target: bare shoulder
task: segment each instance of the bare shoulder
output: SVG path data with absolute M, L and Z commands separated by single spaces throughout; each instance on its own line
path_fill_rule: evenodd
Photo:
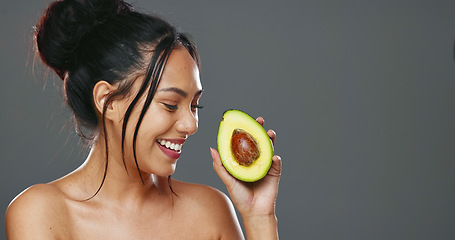
M 62 193 L 52 184 L 38 184 L 28 188 L 18 195 L 10 204 L 7 209 L 5 217 L 6 231 L 8 239 L 50 239 L 54 238 L 55 234 L 56 225 L 60 219 L 58 215 L 64 213 L 61 211 L 64 206 L 62 199 Z
M 184 204 L 185 208 L 190 208 L 192 213 L 192 217 L 198 219 L 199 223 L 204 222 L 209 225 L 211 229 L 217 230 L 220 234 L 220 239 L 243 239 L 242 231 L 235 212 L 234 206 L 228 196 L 219 190 L 209 186 L 205 185 L 175 181 L 172 182 L 175 186 L 175 191 L 179 198 Z
M 223 204 L 224 205 L 232 205 L 228 197 L 221 191 L 215 188 L 206 185 L 191 183 L 177 181 L 173 181 L 173 185 L 175 182 L 175 186 L 177 195 L 180 193 L 184 194 L 184 196 L 196 200 L 201 203 L 211 203 L 211 202 L 215 205 Z

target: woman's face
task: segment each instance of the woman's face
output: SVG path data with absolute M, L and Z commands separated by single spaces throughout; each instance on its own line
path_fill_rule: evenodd
M 139 168 L 144 174 L 155 174 L 159 176 L 170 176 L 175 170 L 177 160 L 182 152 L 182 146 L 187 138 L 198 130 L 198 105 L 202 92 L 202 87 L 199 76 L 199 70 L 195 62 L 189 53 L 183 48 L 177 48 L 170 55 L 154 97 L 146 114 L 140 126 L 136 142 L 136 151 Z M 134 109 L 127 126 L 125 140 L 125 159 L 129 173 L 135 166 L 132 148 L 132 142 L 135 127 L 145 100 L 144 96 Z M 130 103 L 125 103 L 125 110 Z

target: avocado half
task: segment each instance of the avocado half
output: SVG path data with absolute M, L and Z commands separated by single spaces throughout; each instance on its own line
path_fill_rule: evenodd
M 218 149 L 222 163 L 226 169 L 231 175 L 240 180 L 246 182 L 254 182 L 263 178 L 268 172 L 272 164 L 273 150 L 273 146 L 270 138 L 263 127 L 253 118 L 247 114 L 239 110 L 228 110 L 223 114 L 223 118 L 219 125 L 217 140 Z

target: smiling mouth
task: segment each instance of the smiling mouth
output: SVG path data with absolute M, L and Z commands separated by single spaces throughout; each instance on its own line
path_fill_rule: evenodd
M 173 142 L 161 139 L 157 139 L 157 142 L 162 146 L 168 149 L 178 152 L 180 152 L 182 148 L 183 144 L 173 143 Z

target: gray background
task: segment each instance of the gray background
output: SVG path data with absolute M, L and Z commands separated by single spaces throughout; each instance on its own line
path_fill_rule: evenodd
M 255 116 L 262 115 L 266 120 L 266 128 L 274 128 L 278 134 L 276 153 L 283 157 L 283 172 L 277 206 L 281 239 L 455 239 L 455 146 L 455 93 L 455 64 L 453 60 L 455 33 L 455 1 L 295 1 L 291 0 L 277 1 L 157 1 L 135 0 L 136 9 L 161 15 L 185 32 L 190 32 L 199 47 L 202 60 L 202 79 L 205 90 L 199 130 L 186 145 L 174 178 L 211 185 L 225 191 L 224 187 L 212 169 L 209 146 L 216 146 L 217 125 L 225 109 L 239 108 Z M 39 66 L 34 67 L 31 46 L 32 27 L 49 1 L 45 0 L 2 1 L 0 8 L 0 92 L 1 121 L 0 128 L 0 181 L 1 187 L 0 208 L 3 213 L 11 199 L 31 184 L 50 181 L 64 175 L 82 163 L 86 155 L 68 120 L 71 116 L 63 105 L 59 80 Z

